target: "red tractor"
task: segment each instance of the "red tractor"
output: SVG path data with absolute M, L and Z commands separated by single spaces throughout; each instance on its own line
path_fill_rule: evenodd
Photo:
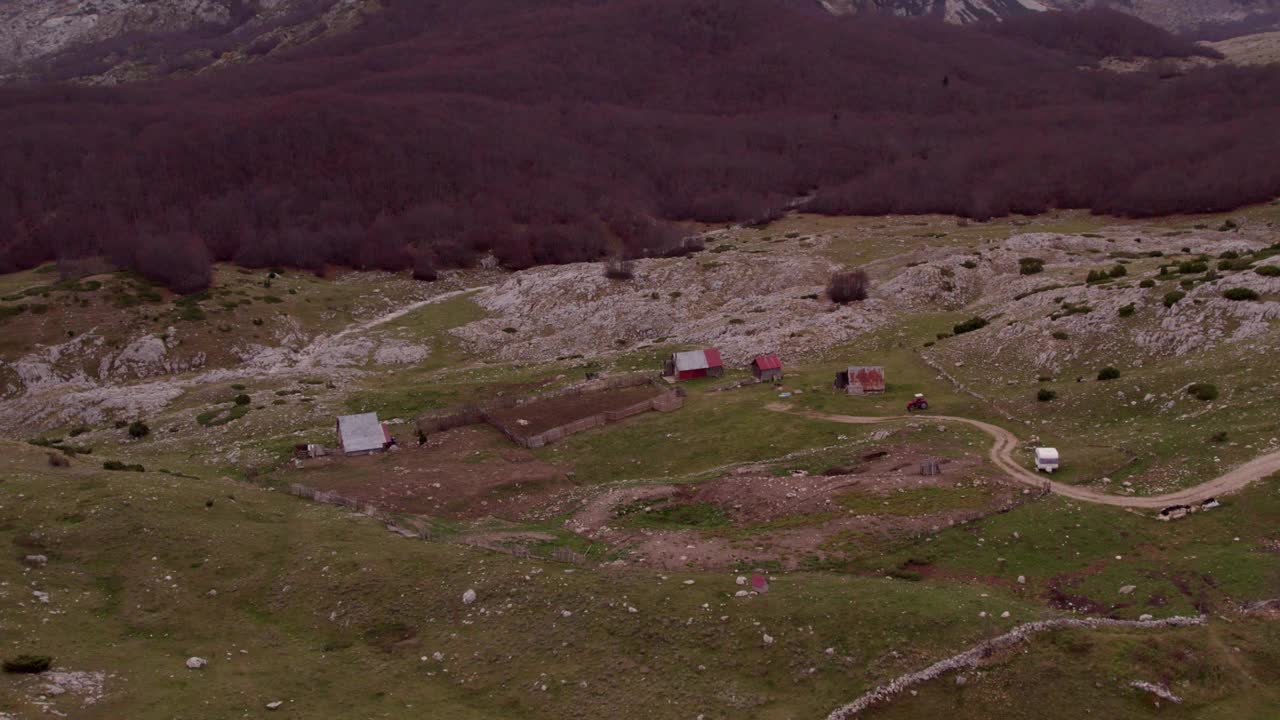
M 921 394 L 916 394 L 912 400 L 907 404 L 906 408 L 908 412 L 919 411 L 924 411 L 928 410 L 929 406 L 927 399 Z

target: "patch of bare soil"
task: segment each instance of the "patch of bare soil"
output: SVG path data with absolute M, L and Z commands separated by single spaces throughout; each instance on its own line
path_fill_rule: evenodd
M 928 456 L 918 448 L 900 447 L 841 475 L 774 475 L 762 466 L 744 466 L 716 480 L 696 486 L 643 486 L 609 490 L 590 499 L 565 525 L 571 530 L 589 539 L 629 550 L 628 562 L 667 569 L 703 569 L 775 565 L 791 570 L 810 560 L 839 560 L 840 552 L 831 548 L 833 539 L 852 534 L 886 539 L 897 535 L 933 531 L 990 514 L 1013 503 L 1020 490 L 992 477 L 979 456 L 966 457 L 944 464 L 943 476 L 920 476 L 918 462 Z M 934 511 L 926 507 L 919 513 L 871 514 L 842 505 L 841 499 L 849 493 L 891 498 L 894 493 L 927 488 L 950 488 L 977 482 L 989 491 L 982 505 Z M 661 526 L 643 513 L 664 515 L 680 509 L 696 509 L 723 522 L 704 527 Z
M 470 426 L 433 434 L 423 446 L 407 444 L 398 451 L 361 457 L 328 457 L 306 461 L 302 468 L 287 470 L 282 479 L 366 502 L 384 510 L 456 518 L 496 517 L 513 520 L 522 519 L 530 506 L 544 503 L 550 498 L 573 489 L 565 468 L 537 460 L 529 451 L 514 446 L 489 426 Z

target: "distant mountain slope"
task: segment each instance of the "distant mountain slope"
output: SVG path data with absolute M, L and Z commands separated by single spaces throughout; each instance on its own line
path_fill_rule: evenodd
M 816 0 L 829 11 L 838 14 L 885 13 L 910 17 L 931 16 L 962 24 L 994 19 L 1002 19 L 1035 11 L 1058 10 L 1077 10 L 1095 7 L 1106 7 L 1127 13 L 1174 32 L 1188 32 L 1204 26 L 1228 25 L 1246 22 L 1252 17 L 1280 10 L 1280 1 L 1276 0 Z
M 150 75 L 193 70 L 260 55 L 351 26 L 362 10 L 377 3 L 373 0 L 98 0 L 92 4 L 76 0 L 0 0 L 0 77 L 20 77 L 38 71 L 61 77 L 83 77 L 108 82 Z

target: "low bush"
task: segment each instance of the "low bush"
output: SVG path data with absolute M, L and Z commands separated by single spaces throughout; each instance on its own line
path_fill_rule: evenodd
M 634 263 L 620 258 L 611 258 L 604 263 L 604 277 L 615 280 L 630 280 L 634 278 Z
M 988 320 L 979 316 L 975 317 L 957 324 L 953 328 L 953 334 L 958 335 L 978 330 L 988 325 Z
M 1229 433 L 1226 431 L 1219 431 L 1212 434 L 1209 438 L 1211 442 L 1218 443 L 1222 443 L 1226 442 L 1229 438 Z
M 434 282 L 439 278 L 438 273 L 430 257 L 424 253 L 420 253 L 415 258 L 412 273 L 412 278 L 416 280 L 427 282 Z
M 48 463 L 51 467 L 61 468 L 68 467 L 70 463 L 66 456 L 58 453 L 49 453 L 47 457 Z
M 1273 277 L 1280 276 L 1280 266 L 1274 265 L 1264 265 L 1254 269 L 1254 272 L 1259 275 L 1266 277 Z
M 249 405 L 251 402 L 251 396 L 247 394 L 242 393 L 237 395 L 234 399 L 234 405 Z
M 635 269 L 633 261 L 617 256 L 606 259 L 602 264 L 602 269 L 604 277 L 613 280 L 632 280 L 635 276 Z
M 131 438 L 140 439 L 150 434 L 150 428 L 145 422 L 138 420 L 129 424 L 128 429 L 128 433 Z
M 52 665 L 52 657 L 45 655 L 21 654 L 3 661 L 3 672 L 14 674 L 38 674 L 48 671 Z
M 1043 271 L 1044 263 L 1043 259 L 1031 257 L 1019 258 L 1020 274 L 1025 275 L 1037 274 Z
M 828 295 L 832 301 L 842 304 L 850 302 L 865 300 L 869 294 L 870 284 L 869 277 L 864 270 L 839 271 L 831 276 L 827 291 Z
M 140 464 L 127 464 L 117 460 L 103 462 L 103 470 L 114 471 L 145 472 L 144 466 Z
M 1127 268 L 1121 264 L 1115 264 L 1108 273 L 1111 278 L 1119 278 L 1127 275 Z
M 1180 262 L 1177 266 L 1177 271 L 1181 274 L 1196 274 L 1208 271 L 1208 264 L 1203 261 L 1188 261 Z
M 1260 299 L 1258 293 L 1251 289 L 1247 288 L 1241 288 L 1237 287 L 1228 289 L 1223 291 L 1222 296 L 1228 300 L 1237 301 L 1251 301 Z
M 1209 383 L 1195 383 L 1187 387 L 1187 393 L 1200 400 L 1206 402 L 1211 401 L 1217 398 L 1219 394 L 1216 385 Z
M 1135 304 L 1131 303 L 1118 308 L 1118 315 L 1123 318 L 1131 317 L 1135 314 L 1136 310 Z
M 1139 284 L 1139 288 L 1150 288 L 1155 286 L 1155 280 L 1149 278 L 1142 280 Z
M 972 260 L 967 260 L 960 263 L 961 267 L 968 269 L 974 269 L 977 267 L 977 263 Z
M 1168 308 L 1172 306 L 1186 297 L 1186 292 L 1174 290 L 1169 292 L 1164 295 L 1163 302 L 1164 306 Z
M 1055 400 L 1057 397 L 1057 393 L 1053 390 L 1046 388 L 1041 388 L 1037 394 L 1037 400 L 1041 402 L 1047 402 Z
M 1051 337 L 1058 340 L 1065 340 L 1069 338 L 1069 334 L 1065 331 L 1058 330 L 1051 333 Z
M 1114 367 L 1108 366 L 1101 369 L 1096 377 L 1100 381 L 1106 381 L 1119 378 L 1121 374 L 1119 370 Z

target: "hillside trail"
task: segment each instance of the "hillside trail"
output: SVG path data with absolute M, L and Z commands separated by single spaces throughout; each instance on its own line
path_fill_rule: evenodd
M 1055 494 L 1080 501 L 1126 508 L 1159 509 L 1175 505 L 1189 505 L 1236 491 L 1259 479 L 1280 472 L 1280 451 L 1269 453 L 1254 459 L 1218 477 L 1187 489 L 1161 495 L 1141 497 L 1111 495 L 1090 489 L 1050 480 L 1021 466 L 1013 457 L 1013 452 L 1020 442 L 1011 432 L 993 424 L 968 418 L 942 415 L 851 416 L 796 409 L 785 403 L 771 403 L 766 406 L 768 410 L 828 421 L 855 425 L 884 423 L 910 419 L 918 420 L 956 422 L 975 427 L 992 437 L 994 441 L 989 453 L 990 460 L 1009 477 L 1017 482 L 1039 489 L 1047 489 Z
M 427 306 L 444 302 L 463 295 L 486 289 L 489 286 L 484 286 L 453 291 L 412 303 L 362 322 L 351 325 L 336 333 L 317 337 L 306 346 L 298 350 L 293 357 L 293 365 L 287 370 L 296 370 L 310 368 L 332 348 L 351 335 L 362 333 L 398 319 Z

